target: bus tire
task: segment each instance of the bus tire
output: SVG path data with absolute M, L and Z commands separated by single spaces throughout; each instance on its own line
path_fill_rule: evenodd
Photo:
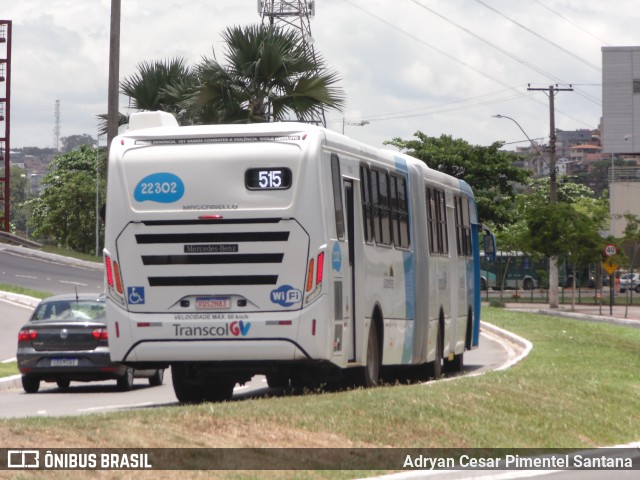
M 171 367 L 172 382 L 175 394 L 179 402 L 184 403 L 200 403 L 204 401 L 204 391 L 201 385 L 199 384 L 190 383 L 187 374 L 187 369 L 185 365 L 179 364 L 172 364 Z
M 366 363 L 363 369 L 362 376 L 361 385 L 366 388 L 374 387 L 378 385 L 379 381 L 380 365 L 380 352 L 377 328 L 375 321 L 372 321 L 371 323 L 367 345 Z
M 533 279 L 528 277 L 523 280 L 523 289 L 526 290 L 532 290 L 535 288 Z
M 443 322 L 439 320 L 438 324 L 438 328 L 436 334 L 436 351 L 434 360 L 431 365 L 430 370 L 430 378 L 437 380 L 442 377 L 443 369 L 444 340 L 444 332 L 442 326 Z
M 290 384 L 290 380 L 288 376 L 284 374 L 274 373 L 269 373 L 265 375 L 267 383 L 270 388 L 287 388 Z
M 206 380 L 207 384 L 203 388 L 204 400 L 210 402 L 217 402 L 228 401 L 232 399 L 235 382 L 234 380 L 222 379 L 215 377 L 211 377 Z
M 452 360 L 445 359 L 443 365 L 443 371 L 446 373 L 456 373 L 461 372 L 464 368 L 464 354 L 462 353 L 460 354 L 456 354 Z

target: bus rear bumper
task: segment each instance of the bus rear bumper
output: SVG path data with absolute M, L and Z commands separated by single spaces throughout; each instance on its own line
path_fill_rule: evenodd
M 194 361 L 210 362 L 223 361 L 227 362 L 244 361 L 256 357 L 258 351 L 260 361 L 291 361 L 295 359 L 312 359 L 302 347 L 290 339 L 282 339 L 266 338 L 264 339 L 232 339 L 188 340 L 162 339 L 146 340 L 136 343 L 123 357 L 122 362 L 151 362 L 161 360 L 168 362 Z

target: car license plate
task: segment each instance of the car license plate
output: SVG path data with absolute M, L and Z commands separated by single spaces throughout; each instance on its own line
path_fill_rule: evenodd
M 78 359 L 76 358 L 53 358 L 55 359 L 51 359 L 51 364 L 50 362 L 51 367 L 67 367 L 78 366 Z
M 196 300 L 196 309 L 228 309 L 231 305 L 231 301 L 229 297 L 197 297 Z

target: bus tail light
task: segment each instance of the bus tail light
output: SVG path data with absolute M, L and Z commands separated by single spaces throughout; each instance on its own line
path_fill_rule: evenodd
M 306 291 L 309 292 L 312 290 L 313 286 L 313 282 L 314 276 L 313 277 L 314 269 L 314 260 L 312 257 L 309 261 L 307 276 L 307 280 Z
M 311 258 L 309 261 L 307 275 L 306 291 L 307 295 L 306 300 L 307 303 L 313 300 L 318 295 L 321 290 L 323 277 L 324 265 L 324 251 L 321 251 L 316 258 Z
M 321 285 L 323 277 L 324 255 L 324 252 L 320 252 L 317 257 L 316 281 L 316 287 L 322 286 Z
M 108 290 L 112 297 L 118 300 L 124 306 L 123 289 L 122 281 L 118 264 L 115 260 L 112 260 L 111 255 L 104 254 L 106 279 Z
M 114 276 L 115 278 L 116 289 L 119 294 L 123 294 L 123 290 L 119 267 L 117 262 L 115 260 L 113 263 Z

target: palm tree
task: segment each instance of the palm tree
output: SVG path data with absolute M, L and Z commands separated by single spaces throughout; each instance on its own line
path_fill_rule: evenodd
M 322 59 L 314 57 L 311 51 L 306 47 L 297 31 L 286 31 L 273 26 L 258 25 L 245 27 L 229 27 L 222 33 L 228 51 L 225 57 L 228 65 L 223 66 L 215 59 L 204 58 L 194 69 L 199 85 L 194 92 L 181 104 L 199 115 L 202 123 L 260 122 L 288 120 L 294 118 L 301 121 L 313 121 L 325 108 L 340 110 L 344 104 L 344 93 L 336 84 L 339 80 L 337 73 L 328 71 Z
M 129 97 L 131 106 L 136 109 L 153 111 L 158 110 L 170 112 L 174 114 L 182 124 L 196 123 L 196 119 L 189 117 L 180 102 L 195 91 L 196 77 L 183 58 L 177 57 L 164 61 L 141 62 L 138 66 L 138 72 L 124 79 L 120 84 L 120 92 Z M 99 115 L 100 121 L 100 133 L 106 133 L 106 115 Z M 118 127 L 128 123 L 128 116 L 119 112 Z

